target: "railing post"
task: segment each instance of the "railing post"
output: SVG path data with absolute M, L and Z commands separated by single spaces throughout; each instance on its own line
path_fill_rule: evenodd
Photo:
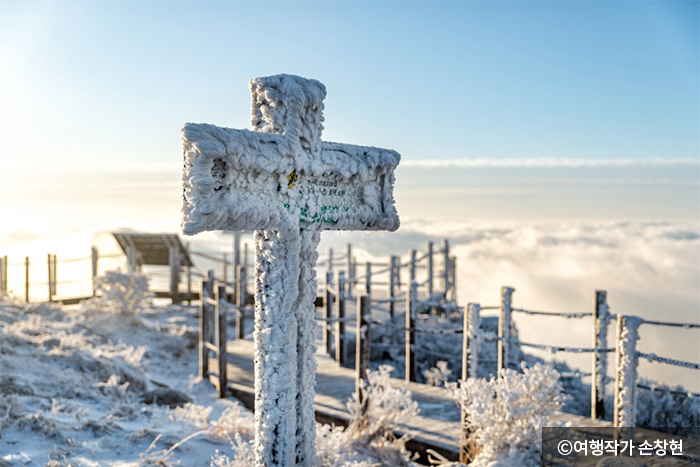
M 237 311 L 236 316 L 236 330 L 238 339 L 244 339 L 245 335 L 245 315 L 244 310 L 246 294 L 246 283 L 247 279 L 245 266 L 239 264 L 237 267 L 237 275 L 238 281 L 237 285 L 236 298 Z
M 4 269 L 3 275 L 3 279 L 4 283 L 3 284 L 3 290 L 6 295 L 8 291 L 8 259 L 7 255 L 4 256 L 3 265 L 3 271 Z
M 208 365 L 208 350 L 205 344 L 209 334 L 208 326 L 209 327 L 207 312 L 208 282 L 206 279 L 202 279 L 201 296 L 201 301 L 199 321 L 199 370 L 201 378 L 206 378 L 209 370 Z
M 412 282 L 416 281 L 416 257 L 417 253 L 416 249 L 410 249 L 409 252 L 409 284 L 413 283 Z
M 449 291 L 450 287 L 449 272 L 450 266 L 449 243 L 448 239 L 444 239 L 442 251 L 443 255 L 443 269 L 442 273 L 443 279 L 443 286 L 445 298 L 447 298 Z
M 226 397 L 227 387 L 227 305 L 222 305 L 222 301 L 226 299 L 226 285 L 222 284 L 217 287 L 216 308 L 216 315 L 217 319 L 216 323 L 217 337 L 216 341 L 218 352 L 218 365 L 219 395 L 220 399 Z
M 636 423 L 636 391 L 638 355 L 636 349 L 636 343 L 639 338 L 638 327 L 643 322 L 640 318 L 632 316 L 617 315 L 616 365 L 613 426 L 620 428 L 624 427 L 633 428 Z
M 222 255 L 222 279 L 224 283 L 228 282 L 227 271 L 228 262 L 227 261 L 227 256 L 224 252 Z
M 48 282 L 48 301 L 49 303 L 53 301 L 53 273 L 52 256 L 49 252 L 47 260 L 48 268 L 48 276 L 47 274 L 48 279 L 47 284 Z
M 99 255 L 98 250 L 95 246 L 91 246 L 91 271 L 92 285 L 93 297 L 96 293 L 97 284 L 98 270 L 98 261 Z
M 234 285 L 234 293 L 236 293 L 236 285 L 235 285 L 238 281 L 238 267 L 240 264 L 240 239 L 241 235 L 240 231 L 233 232 L 232 271 L 233 276 L 232 281 Z
M 456 291 L 456 283 L 457 285 L 456 276 L 456 264 L 457 258 L 458 257 L 454 256 L 451 259 L 451 278 L 450 283 L 452 292 L 451 295 L 452 300 L 456 301 L 457 300 Z
M 389 281 L 389 299 L 390 299 L 388 308 L 390 320 L 393 326 L 393 320 L 395 316 L 395 311 L 396 283 L 397 269 L 398 257 L 393 254 L 390 258 Z M 396 333 L 392 333 L 392 337 L 393 335 Z
M 336 287 L 337 291 L 336 302 L 336 316 L 337 320 L 335 324 L 335 359 L 342 367 L 346 362 L 345 344 L 346 340 L 345 331 L 345 324 L 344 320 L 345 316 L 345 294 L 344 290 L 345 284 L 345 271 L 339 271 L 337 275 L 337 282 Z
M 187 252 L 187 256 L 189 260 L 186 265 L 187 294 L 187 301 L 188 305 L 192 305 L 192 281 L 191 268 L 190 264 L 192 256 L 191 251 L 191 246 L 190 242 L 187 242 L 185 247 Z
M 26 303 L 29 303 L 30 299 L 29 288 L 30 290 L 29 281 L 29 269 L 30 263 L 28 255 L 26 258 L 25 256 L 25 295 Z
M 57 256 L 55 253 L 53 256 L 53 277 L 52 275 L 53 280 L 53 284 L 52 293 L 54 297 L 57 295 Z
M 469 378 L 478 378 L 478 335 L 480 331 L 480 325 L 481 321 L 480 312 L 480 305 L 477 303 L 469 303 L 464 311 L 463 318 L 463 336 L 462 359 L 462 377 L 463 385 Z M 471 460 L 471 455 L 469 443 L 471 432 L 468 428 L 468 414 L 463 404 L 461 410 L 461 435 L 459 461 L 465 464 Z
M 181 269 L 181 258 L 179 249 L 170 247 L 169 252 L 170 280 L 170 293 L 173 305 L 180 302 L 179 295 L 179 288 Z
M 434 290 L 434 284 L 433 280 L 434 274 L 434 261 L 433 254 L 434 244 L 431 240 L 427 244 L 427 289 L 428 299 L 432 299 L 432 297 Z
M 329 248 L 328 253 L 327 266 L 327 270 L 333 271 L 333 249 L 331 248 Z
M 607 353 L 592 352 L 592 359 L 591 416 L 592 419 L 605 419 L 605 382 L 607 375 Z M 607 348 L 607 330 L 609 318 L 609 311 L 606 299 L 606 291 L 595 291 L 595 304 L 593 312 L 593 348 L 598 349 Z
M 480 304 L 476 303 L 469 303 L 464 311 L 463 322 L 463 341 L 462 364 L 462 380 L 478 377 L 478 350 L 479 352 L 478 340 L 481 322 L 480 309 Z
M 371 319 L 370 299 L 368 295 L 363 295 L 358 298 L 357 319 L 356 356 L 356 393 L 358 394 L 361 411 L 364 412 L 367 406 L 367 401 L 363 399 L 363 393 L 360 389 L 362 380 L 367 380 L 367 373 L 370 367 L 371 348 L 370 350 L 371 341 L 370 337 Z
M 6 294 L 4 286 L 5 282 L 5 272 L 4 263 L 5 259 L 2 257 L 0 257 L 0 297 L 1 297 Z
M 128 246 L 126 251 L 127 255 L 127 262 L 128 272 L 132 274 L 136 274 L 139 270 L 138 261 L 137 255 L 138 256 L 136 248 L 132 246 Z
M 410 285 L 407 291 L 406 302 L 405 327 L 405 378 L 407 382 L 416 382 L 415 342 L 415 309 L 416 291 L 417 285 L 415 281 L 410 283 Z
M 507 340 L 511 338 L 510 330 L 511 326 L 511 308 L 513 288 L 505 286 L 501 288 L 501 297 L 499 318 L 498 327 L 498 375 L 500 378 L 502 370 L 508 368 L 510 355 L 510 342 Z
M 346 252 L 346 272 L 348 280 L 347 285 L 347 293 L 350 298 L 354 295 L 355 280 L 355 272 L 353 267 L 352 252 L 352 245 L 348 242 Z
M 324 314 L 322 338 L 322 343 L 325 347 L 327 355 L 331 356 L 332 345 L 331 340 L 330 322 L 328 320 L 332 317 L 333 301 L 333 294 L 331 289 L 333 280 L 332 279 L 333 275 L 331 270 L 326 270 L 326 287 L 324 303 Z
M 371 296 L 372 274 L 372 263 L 367 261 L 366 266 L 366 274 L 365 293 L 369 296 Z

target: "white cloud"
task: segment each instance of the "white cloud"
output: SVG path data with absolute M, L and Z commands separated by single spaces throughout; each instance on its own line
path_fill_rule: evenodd
M 330 245 L 341 255 L 345 242 L 352 242 L 357 250 L 364 249 L 373 261 L 386 263 L 388 254 L 405 254 L 410 247 L 424 251 L 425 241 L 432 240 L 438 242 L 445 236 L 450 237 L 453 253 L 457 256 L 458 298 L 461 305 L 476 301 L 484 305 L 498 305 L 500 286 L 515 287 L 514 306 L 533 310 L 583 312 L 593 309 L 595 290 L 607 290 L 611 312 L 667 321 L 700 322 L 700 263 L 700 223 L 640 222 L 584 223 L 580 222 L 538 223 L 525 222 L 463 223 L 453 221 L 404 220 L 402 228 L 397 233 L 345 233 L 341 235 L 323 234 L 322 254 Z M 572 320 L 516 314 L 515 319 L 524 341 L 553 345 L 590 347 L 592 338 L 592 322 L 590 318 Z M 638 350 L 687 361 L 698 362 L 700 330 L 643 326 Z M 700 390 L 696 374 L 692 371 L 664 365 L 641 362 L 640 375 Z M 566 360 L 585 371 L 590 373 L 591 357 L 559 353 L 553 357 Z M 609 330 L 610 341 L 614 341 L 614 325 Z M 423 281 L 423 269 L 419 269 L 418 281 Z M 554 358 L 543 353 L 546 359 Z

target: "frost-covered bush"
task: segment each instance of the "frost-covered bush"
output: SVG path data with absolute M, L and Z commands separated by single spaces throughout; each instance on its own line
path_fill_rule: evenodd
M 317 426 L 316 445 L 317 465 L 321 467 L 373 467 L 377 465 L 386 465 L 399 466 L 406 465 L 408 461 L 407 452 L 400 443 L 394 440 L 380 439 L 368 444 L 356 440 L 341 426 L 319 425 Z
M 411 456 L 405 447 L 405 439 L 395 439 L 392 432 L 398 424 L 405 423 L 418 414 L 419 410 L 416 402 L 412 400 L 408 391 L 390 386 L 390 374 L 393 369 L 389 366 L 383 366 L 376 372 L 368 372 L 368 381 L 362 384 L 360 394 L 355 393 L 347 402 L 348 409 L 352 418 L 348 428 L 318 424 L 316 436 L 316 465 L 320 467 L 373 467 L 378 465 L 407 466 L 411 464 Z M 234 467 L 254 465 L 253 444 L 237 435 L 232 441 L 233 458 L 219 452 L 212 459 L 212 465 L 219 467 Z M 368 401 L 364 406 L 359 405 L 359 400 Z
M 185 403 L 183 406 L 174 408 L 170 410 L 167 416 L 168 420 L 182 423 L 183 425 L 187 425 L 193 429 L 198 430 L 206 430 L 209 425 L 209 418 L 214 407 L 206 407 L 191 403 Z
M 638 382 L 653 389 L 651 390 L 638 388 L 636 392 L 636 422 L 638 427 L 658 428 L 665 432 L 685 436 L 697 435 L 697 429 L 688 428 L 700 426 L 700 398 L 687 394 L 682 386 L 670 387 L 664 384 L 649 380 L 643 379 Z
M 193 439 L 200 437 L 205 437 L 212 441 L 229 440 L 233 453 L 233 458 L 217 450 L 209 465 L 225 467 L 240 467 L 254 465 L 253 434 L 254 416 L 237 404 L 226 409 L 216 421 L 208 420 L 214 408 L 188 403 L 183 406 L 169 410 L 167 417 L 168 421 L 180 422 L 187 431 L 198 430 L 181 439 L 165 449 L 154 450 L 160 438 L 159 434 L 146 451 L 140 455 L 141 465 L 169 465 L 177 449 Z
M 418 403 L 412 399 L 409 391 L 405 389 L 392 387 L 390 383 L 390 377 L 393 367 L 383 364 L 376 372 L 369 371 L 367 380 L 360 380 L 360 392 L 355 392 L 348 401 L 346 405 L 352 419 L 347 431 L 358 439 L 372 440 L 390 434 L 397 425 L 408 422 L 419 413 Z
M 549 417 L 562 406 L 564 399 L 559 381 L 559 373 L 550 366 L 538 364 L 530 368 L 523 367 L 522 373 L 507 369 L 503 371 L 501 379 L 492 377 L 488 380 L 477 378 L 458 383 L 448 383 L 447 386 L 455 399 L 467 411 L 467 424 L 473 434 L 478 453 L 473 465 L 500 465 L 491 463 L 497 460 L 505 465 L 539 465 L 541 442 L 541 428 L 549 423 Z
M 142 311 L 149 306 L 154 295 L 148 291 L 148 279 L 145 275 L 137 274 L 129 274 L 118 271 L 107 271 L 104 275 L 98 278 L 96 282 L 96 297 L 88 301 L 86 305 L 87 308 L 97 307 L 101 309 L 107 310 L 122 314 L 136 314 Z
M 237 404 L 226 409 L 222 414 L 219 419 L 210 423 L 209 432 L 210 436 L 219 439 L 227 439 L 231 440 L 234 435 L 241 435 L 252 439 L 254 436 L 254 417 L 252 413 L 244 409 L 242 405 Z
M 448 367 L 448 361 L 438 361 L 435 367 L 429 369 L 424 371 L 423 373 L 426 380 L 427 384 L 434 386 L 442 387 L 445 383 L 449 381 L 449 378 L 452 372 Z
M 212 457 L 210 465 L 213 467 L 247 467 L 255 465 L 255 459 L 254 444 L 253 440 L 247 440 L 242 438 L 237 432 L 231 440 L 231 445 L 233 452 L 233 457 L 229 457 L 228 455 L 222 453 L 217 450 L 215 455 Z

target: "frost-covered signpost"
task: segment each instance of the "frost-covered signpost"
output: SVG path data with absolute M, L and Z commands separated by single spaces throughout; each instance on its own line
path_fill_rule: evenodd
M 185 124 L 182 131 L 185 162 L 184 175 L 183 233 L 190 235 L 209 230 L 255 230 L 256 250 L 255 266 L 256 298 L 254 343 L 255 347 L 255 376 L 256 464 L 260 466 L 315 465 L 315 427 L 314 405 L 315 381 L 314 303 L 317 283 L 315 269 L 320 230 L 396 230 L 400 224 L 393 200 L 394 171 L 400 160 L 399 153 L 390 150 L 321 141 L 325 88 L 321 82 L 290 75 L 277 75 L 253 79 L 250 83 L 252 98 L 252 131 L 222 128 L 206 124 Z

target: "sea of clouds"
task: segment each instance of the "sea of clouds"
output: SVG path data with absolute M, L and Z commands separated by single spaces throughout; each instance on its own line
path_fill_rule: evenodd
M 514 306 L 533 310 L 583 312 L 593 310 L 595 290 L 607 290 L 611 312 L 667 321 L 700 322 L 700 223 L 662 222 L 627 222 L 471 223 L 440 222 L 416 219 L 405 221 L 397 233 L 325 233 L 321 248 L 324 253 L 328 247 L 342 254 L 345 242 L 352 242 L 357 254 L 376 261 L 386 261 L 386 254 L 405 254 L 411 247 L 424 250 L 426 241 L 438 242 L 445 237 L 450 238 L 451 250 L 457 258 L 458 302 L 477 302 L 483 305 L 498 305 L 500 288 L 507 285 L 515 288 Z M 517 314 L 515 319 L 524 341 L 555 345 L 589 347 L 592 343 L 592 323 L 590 317 L 575 320 Z M 700 362 L 700 330 L 646 326 L 642 327 L 638 350 L 693 362 Z M 700 381 L 696 371 L 641 361 L 640 375 L 683 385 L 696 391 L 700 388 Z M 543 357 L 564 359 L 585 371 L 590 371 L 590 356 L 558 354 L 552 355 L 540 352 Z M 614 341 L 615 328 L 609 327 L 610 342 Z

